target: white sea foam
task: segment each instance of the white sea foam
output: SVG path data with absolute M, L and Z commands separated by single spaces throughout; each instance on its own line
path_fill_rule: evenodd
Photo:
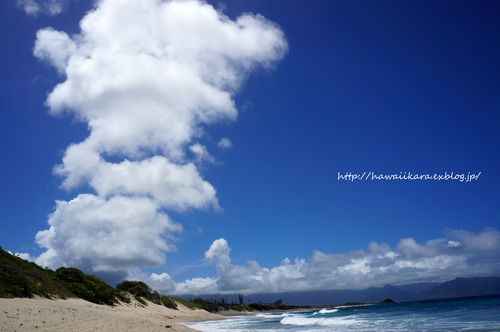
M 474 298 L 466 301 L 462 299 L 450 303 L 450 300 L 426 302 L 416 302 L 400 304 L 396 307 L 388 306 L 384 307 L 376 306 L 352 310 L 333 308 L 324 310 L 340 309 L 335 313 L 319 314 L 319 310 L 313 311 L 259 314 L 259 317 L 252 315 L 219 321 L 195 322 L 183 324 L 202 332 L 265 332 L 281 332 L 285 331 L 296 332 L 347 332 L 353 331 L 376 332 L 395 332 L 406 331 L 410 332 L 442 330 L 444 328 L 448 331 L 483 330 L 498 331 L 500 320 L 496 318 L 498 314 L 499 297 L 485 299 Z M 356 314 L 346 315 L 355 311 Z M 318 315 L 311 315 L 314 311 Z
M 338 306 L 335 308 L 349 308 L 358 307 L 371 306 L 375 304 L 356 304 L 354 305 L 350 305 Z
M 358 320 L 351 317 L 343 317 L 321 318 L 309 318 L 301 316 L 296 316 L 292 317 L 285 317 L 279 322 L 284 325 L 307 326 L 311 326 L 315 325 L 320 326 L 339 326 L 352 325 L 360 322 Z
M 317 313 L 322 314 L 326 314 L 338 312 L 338 309 L 322 309 Z
M 206 321 L 198 322 L 185 322 L 181 324 L 193 329 L 204 332 L 213 332 L 224 331 L 239 332 L 243 332 L 246 330 L 241 328 L 242 323 L 245 320 L 231 319 L 225 320 Z
M 274 319 L 275 318 L 280 318 L 292 316 L 293 314 L 285 312 L 283 313 L 279 313 L 275 314 L 273 313 L 269 313 L 259 314 L 255 315 L 255 317 L 262 318 L 266 318 L 266 319 L 270 318 Z

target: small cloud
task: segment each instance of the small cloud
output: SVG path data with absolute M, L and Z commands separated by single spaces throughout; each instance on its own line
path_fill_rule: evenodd
M 196 161 L 196 162 L 200 163 L 204 161 L 213 162 L 215 161 L 213 157 L 210 155 L 205 146 L 198 143 L 195 143 L 189 147 L 190 151 L 195 155 Z
M 66 68 L 68 60 L 72 53 L 74 53 L 76 49 L 76 45 L 65 32 L 60 32 L 50 28 L 37 31 L 37 38 L 34 50 L 35 57 L 45 60 L 57 69 L 60 74 L 62 74 Z M 47 49 L 50 48 L 50 51 Z
M 40 14 L 45 14 L 53 16 L 57 15 L 62 13 L 68 1 L 69 0 L 18 0 L 17 2 L 19 7 L 24 10 L 27 15 L 32 16 L 37 16 Z
M 18 6 L 23 10 L 24 10 L 27 15 L 32 16 L 37 16 L 38 14 L 41 10 L 40 5 L 34 0 L 18 0 Z
M 227 138 L 222 138 L 218 143 L 218 147 L 223 150 L 230 149 L 233 145 L 231 141 Z
M 208 250 L 204 254 L 206 259 L 211 261 L 216 260 L 221 261 L 230 262 L 229 253 L 230 253 L 230 249 L 227 242 L 224 238 L 220 238 L 220 239 L 214 241 Z

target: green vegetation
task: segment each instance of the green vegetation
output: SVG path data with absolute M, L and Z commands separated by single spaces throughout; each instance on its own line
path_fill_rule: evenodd
M 65 299 L 71 297 L 77 297 L 94 303 L 112 305 L 118 302 L 130 303 L 130 299 L 127 294 L 119 290 L 113 288 L 100 279 L 93 275 L 88 275 L 84 273 L 79 269 L 62 267 L 54 271 L 47 268 L 42 268 L 34 263 L 25 260 L 11 254 L 0 247 L 0 298 L 7 298 L 40 296 L 48 298 L 58 298 Z
M 252 303 L 248 305 L 253 309 L 257 311 L 284 311 L 289 310 L 304 309 L 308 309 L 313 308 L 309 306 L 305 306 L 287 305 L 281 303 L 279 304 L 275 303 Z
M 21 297 L 32 297 L 35 295 L 51 298 L 55 297 L 60 298 L 65 298 L 74 296 L 72 292 L 66 287 L 57 281 L 54 271 L 48 269 L 44 269 L 35 264 L 22 259 L 11 254 L 3 250 L 0 246 L 0 297 L 8 298 Z
M 307 306 L 301 306 L 287 305 L 283 304 L 281 299 L 276 301 L 273 303 L 258 303 L 244 304 L 243 297 L 242 295 L 239 295 L 239 304 L 233 303 L 229 304 L 223 297 L 219 300 L 211 299 L 213 300 L 207 300 L 199 298 L 196 298 L 190 301 L 184 301 L 189 303 L 188 307 L 198 309 L 202 309 L 211 312 L 215 313 L 221 311 L 225 311 L 232 310 L 241 312 L 262 311 L 280 311 L 300 309 L 309 309 L 313 307 Z M 180 300 L 176 298 L 176 301 Z
M 161 303 L 166 307 L 177 310 L 178 307 L 177 304 L 174 299 L 168 296 L 161 296 L 160 299 Z
M 213 299 L 211 300 L 207 300 L 200 298 L 196 298 L 191 300 L 187 300 L 180 298 L 175 298 L 171 298 L 175 302 L 181 304 L 193 310 L 200 309 L 215 313 L 216 312 L 231 310 L 242 312 L 247 311 L 252 311 L 254 310 L 251 306 L 243 304 L 237 304 L 233 303 L 229 305 L 223 298 L 219 301 Z
M 191 309 L 203 309 L 210 312 L 216 312 L 228 310 L 242 311 L 283 310 L 298 309 L 303 307 L 283 305 L 281 300 L 268 304 L 257 303 L 249 304 L 244 304 L 243 296 L 239 295 L 239 303 L 228 303 L 223 297 L 219 300 L 206 300 L 198 297 L 190 301 L 179 298 L 172 298 L 168 296 L 161 296 L 157 291 L 153 291 L 145 282 L 125 280 L 116 285 L 116 289 L 94 275 L 88 275 L 76 268 L 68 267 L 62 267 L 54 271 L 37 265 L 15 256 L 0 248 L 0 298 L 31 297 L 35 295 L 50 298 L 58 298 L 65 299 L 71 297 L 75 297 L 99 304 L 113 305 L 120 302 L 125 303 L 131 303 L 131 296 L 142 305 L 147 306 L 147 301 L 173 309 L 177 309 L 179 303 Z
M 134 295 L 134 297 L 138 302 L 144 306 L 147 306 L 148 304 L 144 299 L 137 295 Z
M 144 305 L 148 304 L 143 300 L 146 299 L 156 304 L 161 305 L 163 304 L 160 294 L 156 291 L 153 291 L 148 285 L 143 282 L 139 281 L 133 281 L 125 280 L 116 285 L 116 289 L 125 292 L 132 294 L 137 301 Z
M 176 298 L 172 298 L 175 302 L 185 306 L 186 307 L 193 310 L 197 308 L 193 302 L 186 300 L 182 298 L 174 297 Z
M 69 268 L 61 267 L 55 271 L 56 278 L 74 294 L 78 297 L 94 303 L 112 305 L 117 302 L 117 291 L 100 279 L 93 275 L 87 275 L 75 268 Z

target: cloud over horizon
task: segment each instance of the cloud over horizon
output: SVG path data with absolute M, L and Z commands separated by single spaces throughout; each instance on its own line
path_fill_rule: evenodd
M 283 33 L 277 26 L 260 15 L 244 14 L 233 21 L 206 3 L 196 0 L 181 1 L 133 0 L 102 0 L 80 21 L 81 33 L 72 36 L 49 27 L 38 31 L 34 49 L 35 56 L 55 68 L 63 80 L 49 93 L 46 103 L 52 115 L 68 114 L 88 125 L 89 135 L 84 141 L 70 145 L 66 150 L 61 163 L 54 168 L 55 174 L 61 176 L 63 189 L 81 192 L 71 201 L 58 201 L 54 212 L 49 218 L 49 229 L 37 232 L 36 243 L 47 250 L 34 260 L 46 267 L 73 266 L 101 272 L 141 275 L 140 267 L 159 267 L 165 263 L 165 252 L 175 250 L 176 235 L 182 232 L 182 226 L 169 218 L 167 211 L 181 212 L 191 209 L 220 209 L 214 186 L 204 179 L 198 168 L 199 163 L 214 161 L 203 141 L 205 126 L 220 121 L 235 121 L 238 113 L 233 97 L 249 74 L 256 68 L 270 68 L 286 54 L 287 44 Z M 228 148 L 231 142 L 224 137 L 222 147 Z M 23 1 L 25 5 L 42 3 L 33 1 Z
M 403 238 L 393 249 L 386 243 L 371 242 L 366 250 L 361 249 L 337 254 L 316 251 L 308 258 L 296 258 L 292 261 L 288 258 L 284 258 L 280 265 L 273 267 L 263 267 L 257 262 L 250 259 L 245 266 L 231 264 L 229 243 L 223 238 L 215 240 L 205 254 L 205 259 L 216 265 L 217 278 L 196 278 L 175 284 L 168 274 L 154 275 L 154 278 L 142 276 L 142 280 L 146 281 L 159 291 L 177 295 L 190 294 L 196 295 L 221 293 L 234 294 L 270 293 L 351 288 L 357 289 L 380 286 L 387 284 L 398 284 L 437 281 L 445 281 L 456 277 L 491 276 L 500 275 L 500 265 L 497 254 L 500 250 L 500 231 L 493 228 L 486 228 L 477 234 L 464 230 L 446 229 L 446 238 L 430 240 L 422 244 L 417 243 L 413 238 Z

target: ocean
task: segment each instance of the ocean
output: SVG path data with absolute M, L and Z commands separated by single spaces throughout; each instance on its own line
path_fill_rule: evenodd
M 246 332 L 265 331 L 269 332 L 278 331 L 300 331 L 331 332 L 356 331 L 365 332 L 382 331 L 386 332 L 393 331 L 500 331 L 500 296 L 484 296 L 480 297 L 459 298 L 358 306 L 327 308 L 312 310 L 267 313 L 239 316 L 224 320 L 199 322 L 189 322 L 184 324 L 193 329 L 205 332 Z

